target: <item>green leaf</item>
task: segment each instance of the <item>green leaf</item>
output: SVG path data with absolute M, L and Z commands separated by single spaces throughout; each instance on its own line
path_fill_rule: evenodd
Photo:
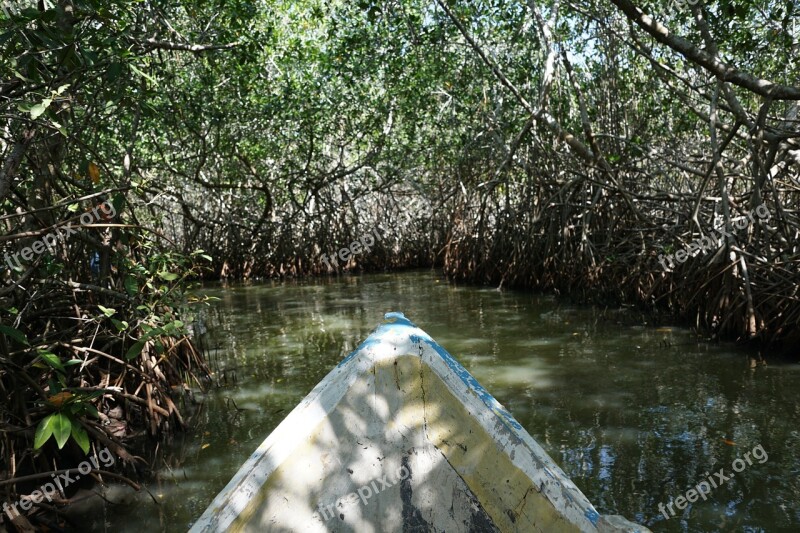
M 83 450 L 84 454 L 88 453 L 90 445 L 89 439 L 87 434 L 83 427 L 73 424 L 71 432 L 73 438 Z
M 138 286 L 136 280 L 133 276 L 126 276 L 124 280 L 124 287 L 129 296 L 135 296 L 138 291 Z
M 97 409 L 93 404 L 87 403 L 83 405 L 85 409 L 84 409 L 87 413 L 95 418 L 99 418 L 99 414 Z
M 53 379 L 48 379 L 48 382 L 49 392 L 53 395 L 57 394 L 62 391 L 62 386 L 58 382 Z
M 57 413 L 53 415 L 54 419 L 52 424 L 53 426 L 52 433 L 56 440 L 59 449 L 61 449 L 67 441 L 71 433 L 72 424 L 69 418 L 65 414 Z
M 0 325 L 0 333 L 1 333 L 13 339 L 19 343 L 28 347 L 29 343 L 24 333 L 14 328 L 4 325 Z
M 126 321 L 121 321 L 112 318 L 111 320 L 112 322 L 118 330 L 120 332 L 125 331 L 129 326 L 128 322 Z
M 166 272 L 159 272 L 158 275 L 160 278 L 166 281 L 172 281 L 178 278 L 178 275 L 174 273 Z
M 54 354 L 50 352 L 44 351 L 40 351 L 39 355 L 48 365 L 57 370 L 63 373 L 65 370 L 61 362 L 59 357 Z
M 52 98 L 45 98 L 42 102 L 31 107 L 29 112 L 30 112 L 31 119 L 35 120 L 45 112 L 52 102 Z
M 63 125 L 53 120 L 49 121 L 51 122 L 52 126 L 56 128 L 64 137 L 68 137 L 67 131 L 66 130 Z
M 198 256 L 205 259 L 211 263 L 212 259 L 209 255 L 205 254 L 205 252 L 203 249 L 199 249 L 191 253 L 192 256 Z
M 34 449 L 38 449 L 49 439 L 53 432 L 53 426 L 55 414 L 52 414 L 41 420 L 36 430 L 34 441 Z
M 167 333 L 171 333 L 177 330 L 180 330 L 184 326 L 183 322 L 179 320 L 174 321 L 167 324 L 163 327 L 163 332 Z
M 142 77 L 143 77 L 155 85 L 158 85 L 156 80 L 154 78 L 147 74 L 142 71 L 135 66 L 131 64 L 130 63 L 129 67 L 133 72 Z
M 13 70 L 15 77 L 27 83 L 30 83 L 32 80 L 29 79 L 24 76 L 16 70 Z
M 126 360 L 131 360 L 139 356 L 144 346 L 146 339 L 140 339 L 129 349 L 125 356 Z
M 110 317 L 116 313 L 116 310 L 112 308 L 107 308 L 99 304 L 98 303 L 98 308 L 103 312 L 106 317 Z

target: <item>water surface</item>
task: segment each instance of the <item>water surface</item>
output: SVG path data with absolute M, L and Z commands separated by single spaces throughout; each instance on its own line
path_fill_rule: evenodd
M 750 366 L 746 353 L 730 345 L 712 345 L 698 341 L 689 330 L 623 325 L 615 312 L 566 305 L 549 296 L 453 285 L 433 271 L 209 288 L 206 293 L 221 298 L 204 317 L 209 333 L 202 339 L 210 347 L 218 379 L 226 385 L 208 394 L 195 431 L 167 448 L 158 479 L 147 487 L 152 495 L 143 494 L 96 517 L 95 531 L 186 531 L 249 455 L 305 395 L 392 310 L 402 311 L 456 357 L 519 421 L 565 471 L 601 513 L 621 514 L 656 531 L 800 531 L 800 463 L 797 452 L 800 441 L 800 365 Z M 752 464 L 736 462 L 742 470 L 698 500 L 666 519 L 658 504 L 668 504 L 720 470 L 729 477 L 734 461 L 747 455 Z

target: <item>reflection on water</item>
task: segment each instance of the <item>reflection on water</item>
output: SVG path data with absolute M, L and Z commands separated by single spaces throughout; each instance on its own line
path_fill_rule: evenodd
M 688 331 L 677 328 L 652 329 L 617 325 L 614 314 L 563 305 L 550 297 L 451 285 L 431 271 L 208 289 L 207 293 L 221 299 L 205 318 L 215 367 L 228 385 L 209 394 L 200 416 L 201 426 L 164 454 L 158 480 L 148 486 L 158 505 L 147 495 L 137 496 L 134 503 L 116 506 L 95 517 L 94 530 L 135 531 L 185 531 L 266 436 L 317 383 L 381 321 L 384 311 L 401 310 L 447 349 L 504 404 L 585 493 L 601 513 L 614 512 L 644 523 L 656 531 L 800 531 L 800 463 L 797 452 L 800 446 L 800 366 L 774 365 L 750 369 L 744 353 L 732 347 L 697 343 Z M 658 504 L 672 500 L 761 443 L 770 460 L 752 465 L 668 521 L 659 513 Z

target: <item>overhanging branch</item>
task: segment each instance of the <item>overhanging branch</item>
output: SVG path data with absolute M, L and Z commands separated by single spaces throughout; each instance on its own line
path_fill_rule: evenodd
M 791 86 L 783 85 L 759 78 L 726 64 L 682 37 L 669 31 L 669 29 L 643 12 L 629 0 L 611 0 L 628 18 L 661 43 L 676 51 L 692 62 L 701 66 L 712 73 L 719 79 L 744 88 L 756 94 L 776 100 L 800 100 L 800 88 Z

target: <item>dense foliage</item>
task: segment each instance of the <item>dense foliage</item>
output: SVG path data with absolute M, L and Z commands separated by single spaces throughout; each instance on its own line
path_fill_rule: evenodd
M 456 279 L 567 292 L 584 301 L 632 304 L 687 319 L 707 334 L 795 346 L 798 339 L 798 193 L 800 189 L 799 52 L 798 4 L 790 0 L 560 2 L 416 0 L 143 2 L 92 0 L 5 1 L 0 16 L 0 201 L 2 205 L 4 269 L 0 345 L 0 386 L 11 399 L 3 408 L 5 458 L 32 443 L 54 455 L 71 441 L 85 452 L 93 439 L 109 439 L 94 417 L 126 405 L 124 419 L 153 433 L 183 424 L 169 392 L 203 366 L 186 335 L 186 280 L 203 276 L 260 277 L 438 265 Z M 382 236 L 370 250 L 334 264 L 322 259 L 370 233 Z M 41 461 L 43 454 L 24 452 L 18 463 Z M 700 250 L 692 244 L 706 237 L 714 244 Z M 91 211 L 102 203 L 114 211 Z M 760 206 L 769 216 L 752 216 Z

